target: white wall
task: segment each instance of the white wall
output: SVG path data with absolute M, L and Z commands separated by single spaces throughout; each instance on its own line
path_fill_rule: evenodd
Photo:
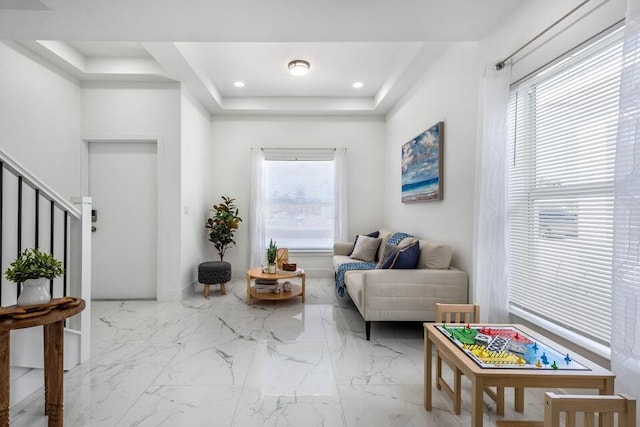
M 8 42 L 0 42 L 0 148 L 67 200 L 74 196 L 81 196 L 80 175 L 81 145 L 80 141 L 81 99 L 81 90 L 78 82 L 60 71 L 36 59 L 17 44 Z
M 210 114 L 206 112 L 194 97 L 183 86 L 181 100 L 181 140 L 182 154 L 181 158 L 182 192 L 182 239 L 181 284 L 183 288 L 188 290 L 188 286 L 197 281 L 197 269 L 200 262 L 215 260 L 218 257 L 211 257 L 210 245 L 207 238 L 205 225 L 212 198 L 211 193 L 211 188 L 213 184 L 213 146 L 211 142 L 211 127 Z
M 236 236 L 237 245 L 229 249 L 225 257 L 232 265 L 234 276 L 243 277 L 249 265 L 250 171 L 251 147 L 347 147 L 349 207 L 349 233 L 352 239 L 356 234 L 376 230 L 383 226 L 384 211 L 384 121 L 379 118 L 353 117 L 308 117 L 304 116 L 274 117 L 259 116 L 251 117 L 214 116 L 212 128 L 212 141 L 214 145 L 214 155 L 211 162 L 214 172 L 212 205 L 223 195 L 236 198 L 240 216 L 243 220 Z M 290 260 L 298 263 L 309 275 L 328 276 L 332 274 L 330 255 L 314 256 L 290 254 Z
M 387 117 L 385 156 L 387 160 L 385 165 L 386 197 L 385 223 L 390 230 L 410 233 L 418 237 L 444 242 L 452 246 L 454 253 L 453 264 L 467 273 L 471 273 L 474 175 L 477 116 L 477 101 L 480 77 L 477 68 L 478 47 L 476 43 L 461 43 L 453 45 L 443 54 L 435 60 L 433 65 L 420 81 Z M 443 176 L 443 200 L 417 203 L 401 203 L 401 146 L 439 121 L 444 121 Z
M 181 99 L 179 84 L 106 83 L 85 85 L 82 92 L 82 137 L 85 141 L 94 140 L 156 140 L 158 145 L 158 252 L 158 301 L 176 301 L 182 299 L 181 260 L 181 166 L 180 129 Z M 86 176 L 83 185 L 83 191 L 87 191 Z M 86 156 L 86 144 L 83 148 Z

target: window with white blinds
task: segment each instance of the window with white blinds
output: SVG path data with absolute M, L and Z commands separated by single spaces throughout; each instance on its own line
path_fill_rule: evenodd
M 510 155 L 509 182 L 509 274 L 510 303 L 525 311 L 604 344 L 609 343 L 611 323 L 611 280 L 614 160 L 617 129 L 619 86 L 622 61 L 622 43 L 623 33 L 621 29 L 613 32 L 512 88 L 509 119 Z

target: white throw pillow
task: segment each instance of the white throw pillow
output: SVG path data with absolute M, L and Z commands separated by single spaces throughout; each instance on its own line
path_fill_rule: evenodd
M 374 238 L 364 235 L 359 235 L 356 242 L 352 253 L 350 256 L 351 258 L 356 259 L 367 262 L 373 262 L 377 253 L 379 247 L 382 240 L 381 238 Z

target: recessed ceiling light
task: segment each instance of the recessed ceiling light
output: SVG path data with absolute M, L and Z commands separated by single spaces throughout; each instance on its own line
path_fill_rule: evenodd
M 288 63 L 288 68 L 291 75 L 296 76 L 302 76 L 306 75 L 309 71 L 310 67 L 310 63 L 308 61 L 300 60 L 294 60 Z
M 358 89 L 363 87 L 363 83 L 361 82 L 354 82 L 352 86 L 354 86 L 352 87 Z
M 245 86 L 245 83 L 241 81 L 237 81 L 233 83 L 234 86 L 238 88 L 241 88 Z

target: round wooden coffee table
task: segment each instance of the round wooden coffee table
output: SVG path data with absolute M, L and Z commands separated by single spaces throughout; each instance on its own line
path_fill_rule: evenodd
M 300 296 L 303 304 L 305 301 L 305 274 L 304 270 L 300 269 L 291 272 L 279 270 L 277 273 L 271 274 L 262 272 L 262 268 L 258 267 L 247 270 L 247 305 L 251 305 L 251 298 L 262 300 L 284 300 L 299 296 Z M 270 279 L 275 280 L 295 278 L 296 277 L 301 278 L 301 285 L 296 284 L 292 284 L 291 290 L 278 293 L 257 293 L 255 288 L 252 284 L 252 280 L 257 279 Z

